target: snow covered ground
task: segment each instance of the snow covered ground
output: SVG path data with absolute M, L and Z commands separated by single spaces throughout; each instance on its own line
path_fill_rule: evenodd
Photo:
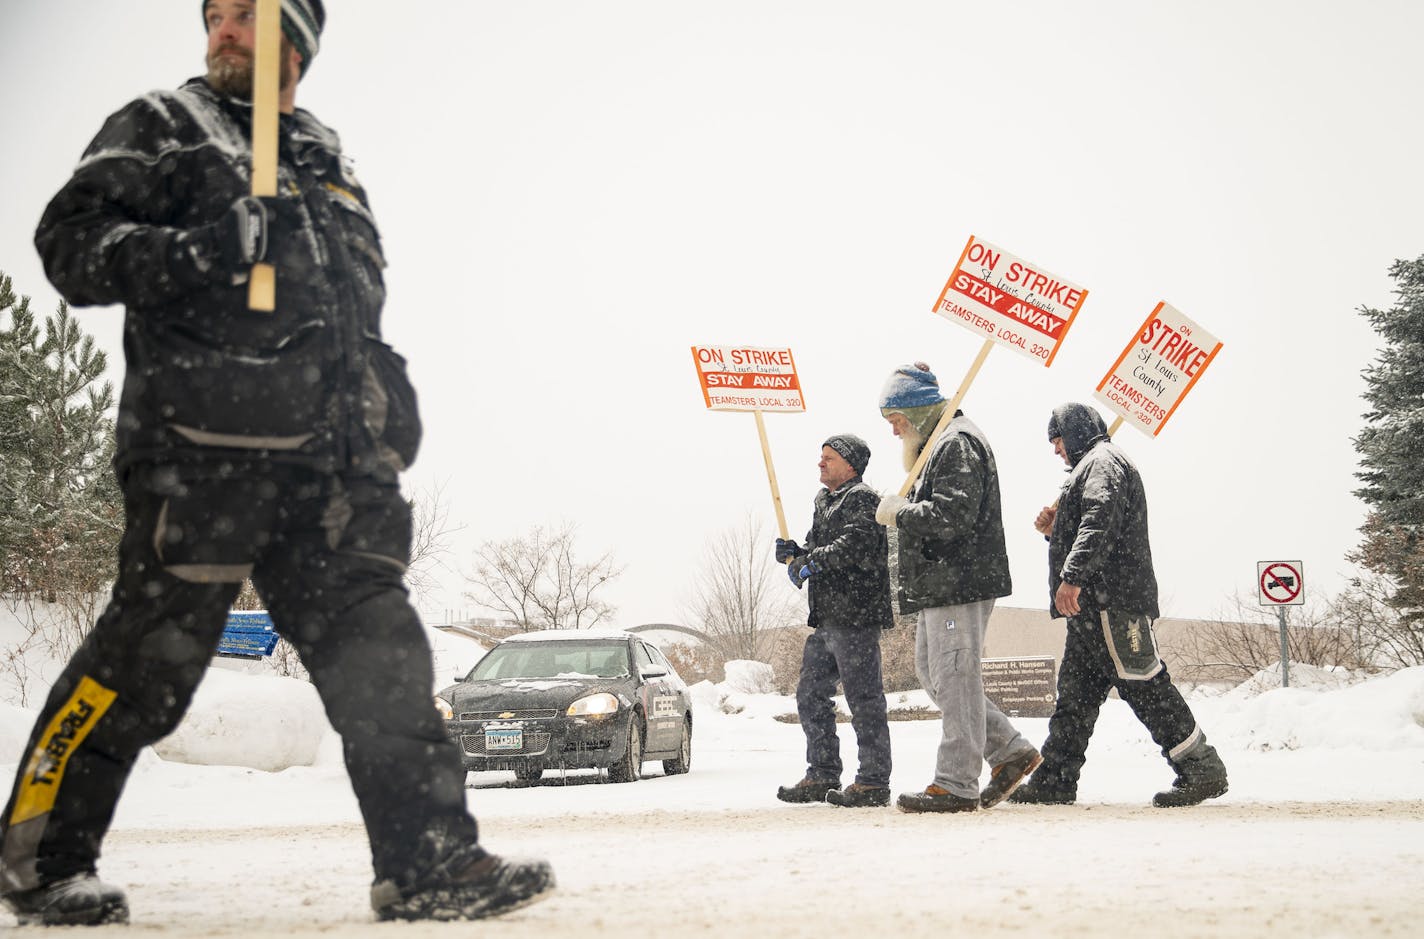
M 1192 698 L 1196 714 L 1232 772 L 1229 795 L 1191 810 L 1155 810 L 1147 801 L 1172 775 L 1124 704 L 1109 700 L 1092 743 L 1077 806 L 1006 806 L 966 816 L 911 816 L 889 810 L 782 805 L 773 792 L 803 771 L 801 729 L 773 718 L 795 709 L 789 698 L 698 685 L 693 770 L 684 776 L 662 778 L 655 762 L 642 782 L 612 786 L 587 773 L 520 787 L 508 773 L 472 774 L 468 800 L 495 852 L 547 856 L 555 864 L 561 887 L 552 899 L 487 926 L 375 924 L 365 902 L 370 873 L 365 838 L 333 738 L 317 732 L 312 764 L 273 771 L 142 757 L 119 809 L 100 873 L 129 890 L 134 931 L 171 936 L 321 935 L 456 936 L 478 928 L 509 936 L 644 934 L 722 936 L 935 935 L 1424 936 L 1424 667 L 1338 688 L 1328 676 L 1297 665 L 1290 689 L 1267 690 L 1269 675 L 1235 692 Z M 314 734 L 309 689 L 294 681 L 212 672 L 179 736 L 158 749 L 183 760 L 238 753 L 251 762 L 279 761 L 276 736 L 309 739 Z M 931 780 L 937 721 L 892 721 L 895 791 L 921 788 Z M 13 761 L 33 714 L 13 708 L 0 713 L 0 751 Z M 213 719 L 245 691 L 248 707 L 264 721 Z M 1046 734 L 1046 719 L 1023 719 L 1019 726 L 1035 742 Z M 892 707 L 925 703 L 921 694 L 890 695 Z M 842 725 L 844 759 L 854 767 L 853 735 Z M 259 730 L 280 720 L 283 735 Z

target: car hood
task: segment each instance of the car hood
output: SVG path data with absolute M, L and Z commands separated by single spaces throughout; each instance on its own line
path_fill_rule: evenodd
M 592 693 L 607 691 L 616 694 L 625 705 L 630 702 L 627 682 L 611 679 L 552 678 L 548 679 L 509 679 L 458 683 L 450 688 L 447 696 L 457 712 L 542 709 L 550 708 L 562 710 L 579 698 Z

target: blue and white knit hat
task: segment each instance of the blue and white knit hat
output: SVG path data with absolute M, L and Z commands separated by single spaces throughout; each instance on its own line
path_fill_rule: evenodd
M 880 396 L 880 410 L 884 413 L 934 405 L 944 401 L 939 389 L 937 378 L 925 362 L 917 362 L 897 368 L 887 379 Z
M 303 76 L 319 50 L 321 33 L 324 27 L 325 15 L 322 0 L 281 0 L 281 26 L 283 33 L 301 55 L 300 71 Z M 207 0 L 203 1 L 203 10 L 206 23 Z

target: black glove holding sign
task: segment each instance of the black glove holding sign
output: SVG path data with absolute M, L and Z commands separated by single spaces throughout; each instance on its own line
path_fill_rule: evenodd
M 236 283 L 253 265 L 281 255 L 280 245 L 302 226 L 300 203 L 290 198 L 247 196 L 239 199 L 215 222 L 181 233 L 175 242 L 191 265 L 193 277 L 184 279 L 200 286 L 216 281 Z

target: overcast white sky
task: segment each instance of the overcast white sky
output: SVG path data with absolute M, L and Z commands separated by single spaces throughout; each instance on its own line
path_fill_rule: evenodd
M 426 423 L 426 442 L 409 484 L 446 483 L 464 564 L 476 544 L 570 519 L 587 554 L 613 549 L 627 570 L 608 597 L 620 607 L 617 625 L 682 620 L 707 537 L 752 513 L 776 529 L 752 416 L 705 411 L 688 348 L 695 343 L 792 347 L 810 410 L 766 418 L 791 531 L 807 529 L 821 440 L 835 431 L 861 434 L 874 453 L 866 478 L 883 490 L 903 481 L 895 440 L 875 408 L 880 385 L 895 365 L 918 358 L 934 366 L 949 396 L 973 361 L 981 340 L 929 311 L 969 234 L 977 234 L 1090 291 L 1051 370 L 996 348 L 963 404 L 998 451 L 1017 606 L 1047 604 L 1045 546 L 1029 524 L 1062 480 L 1044 433 L 1050 408 L 1068 399 L 1085 401 L 1155 302 L 1165 299 L 1224 341 L 1224 349 L 1158 438 L 1119 432 L 1146 478 L 1164 615 L 1212 615 L 1234 591 L 1254 602 L 1256 561 L 1302 559 L 1311 597 L 1339 590 L 1364 509 L 1353 496 L 1362 371 L 1377 345 L 1356 307 L 1392 303 L 1389 263 L 1424 253 L 1424 190 L 1416 184 L 1424 137 L 1417 116 L 1424 6 L 1414 2 L 1092 3 L 798 2 L 404 3 L 339 0 L 297 102 L 339 130 L 373 199 L 389 262 L 385 333 L 410 360 Z M 146 89 L 174 86 L 203 69 L 199 0 L 49 1 L 0 4 L 0 267 L 46 312 L 56 304 L 30 244 L 36 220 L 106 116 Z M 89 309 L 80 321 L 111 350 L 118 383 L 121 310 Z M 456 580 L 437 607 L 462 607 Z

